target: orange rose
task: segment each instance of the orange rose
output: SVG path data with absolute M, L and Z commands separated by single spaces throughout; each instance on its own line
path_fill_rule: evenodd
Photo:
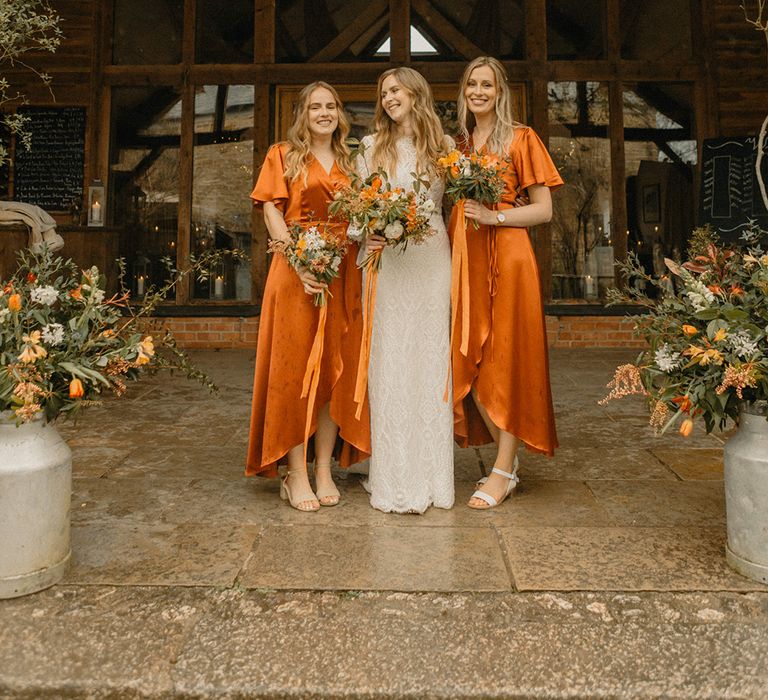
M 371 188 L 375 189 L 376 190 L 380 189 L 382 185 L 382 181 L 380 177 L 377 176 L 372 179 L 371 184 Z
M 682 423 L 679 429 L 680 434 L 687 438 L 692 433 L 693 427 L 693 420 L 690 418 L 686 418 Z
M 683 331 L 685 334 L 690 336 L 694 335 L 698 333 L 698 329 L 697 328 L 693 326 L 688 324 L 684 324 L 682 327 Z
M 36 281 L 37 279 L 37 275 L 33 272 L 29 272 L 27 275 L 26 279 L 28 283 L 32 283 Z
M 18 293 L 15 293 L 10 296 L 8 300 L 8 309 L 12 312 L 19 312 L 22 306 L 21 297 Z
M 80 379 L 76 378 L 71 380 L 69 387 L 69 398 L 81 398 L 84 394 L 84 388 L 82 383 Z

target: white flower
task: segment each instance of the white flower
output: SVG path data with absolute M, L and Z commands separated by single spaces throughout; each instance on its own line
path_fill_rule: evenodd
M 668 344 L 664 343 L 655 351 L 655 361 L 660 370 L 664 372 L 670 372 L 681 367 L 683 359 L 680 353 L 673 350 Z
M 57 323 L 52 323 L 44 326 L 42 330 L 42 340 L 47 344 L 55 346 L 60 344 L 64 338 L 64 329 L 62 325 Z
M 46 306 L 50 306 L 56 302 L 58 298 L 58 293 L 54 287 L 50 286 L 38 286 L 31 290 L 30 294 L 32 301 Z
M 347 229 L 347 237 L 355 241 L 362 241 L 365 236 L 365 231 L 354 222 L 350 222 L 350 223 Z
M 319 250 L 325 248 L 326 243 L 322 236 L 316 227 L 311 227 L 305 232 L 304 237 L 308 250 Z
M 331 262 L 331 266 L 333 270 L 338 270 L 343 259 L 339 256 L 335 256 Z
M 5 319 L 9 316 L 11 312 L 8 308 L 2 308 L 4 309 L 0 309 L 0 324 L 4 323 Z
M 96 304 L 101 304 L 105 297 L 105 292 L 101 289 L 97 288 L 93 290 L 92 298 Z
M 435 205 L 433 199 L 427 199 L 421 204 L 420 208 L 426 213 L 430 214 L 434 211 Z
M 384 230 L 384 235 L 387 239 L 392 240 L 397 240 L 401 238 L 403 234 L 404 230 L 403 226 L 398 220 L 386 226 Z
M 386 228 L 386 221 L 382 218 L 380 217 L 376 219 L 375 220 L 373 224 L 373 229 L 377 231 L 380 231 Z
M 746 359 L 751 357 L 758 352 L 757 342 L 751 338 L 748 332 L 743 329 L 729 335 L 727 339 L 727 343 L 731 349 L 739 358 Z
M 715 302 L 715 296 L 704 284 L 697 280 L 690 280 L 687 285 L 689 287 L 686 292 L 689 299 L 693 305 L 696 311 L 700 311 L 706 308 Z

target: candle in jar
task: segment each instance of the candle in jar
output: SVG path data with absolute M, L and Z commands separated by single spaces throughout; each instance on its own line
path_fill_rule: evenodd
M 145 292 L 145 279 L 143 275 L 139 275 L 137 279 L 137 296 L 143 297 Z
M 214 283 L 214 297 L 217 299 L 222 299 L 224 295 L 224 281 L 223 276 L 216 276 Z
M 585 280 L 585 294 L 587 298 L 593 298 L 597 296 L 596 291 L 596 281 L 594 277 L 590 275 L 586 275 Z
M 101 206 L 99 200 L 94 200 L 91 206 L 91 221 L 94 223 L 101 223 Z

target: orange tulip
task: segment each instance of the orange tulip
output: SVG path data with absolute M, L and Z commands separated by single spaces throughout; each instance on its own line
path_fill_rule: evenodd
M 686 396 L 679 396 L 672 399 L 672 402 L 679 406 L 680 410 L 685 413 L 689 412 L 692 405 L 690 399 Z
M 21 310 L 22 305 L 21 300 L 21 296 L 17 293 L 10 295 L 8 302 L 8 309 L 12 312 L 17 312 Z
M 688 324 L 683 324 L 682 328 L 685 334 L 690 336 L 694 335 L 698 333 L 698 329 L 697 328 L 693 326 Z
M 687 438 L 692 433 L 693 427 L 693 420 L 690 418 L 686 418 L 682 423 L 679 430 L 680 434 Z
M 84 394 L 84 388 L 82 383 L 80 379 L 76 378 L 71 380 L 69 387 L 69 398 L 81 398 Z

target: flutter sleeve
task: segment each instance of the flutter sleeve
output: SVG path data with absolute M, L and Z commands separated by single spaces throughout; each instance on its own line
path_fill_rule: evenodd
M 265 202 L 273 202 L 280 211 L 284 212 L 286 203 L 289 197 L 288 185 L 284 176 L 284 164 L 285 150 L 279 143 L 269 149 L 259 173 L 256 185 L 250 196 L 256 206 L 262 207 Z
M 530 127 L 522 127 L 522 132 L 515 141 L 510 155 L 513 165 L 517 171 L 520 189 L 524 189 L 536 184 L 544 185 L 553 190 L 561 186 L 564 182 L 551 158 L 547 149 L 536 133 Z

